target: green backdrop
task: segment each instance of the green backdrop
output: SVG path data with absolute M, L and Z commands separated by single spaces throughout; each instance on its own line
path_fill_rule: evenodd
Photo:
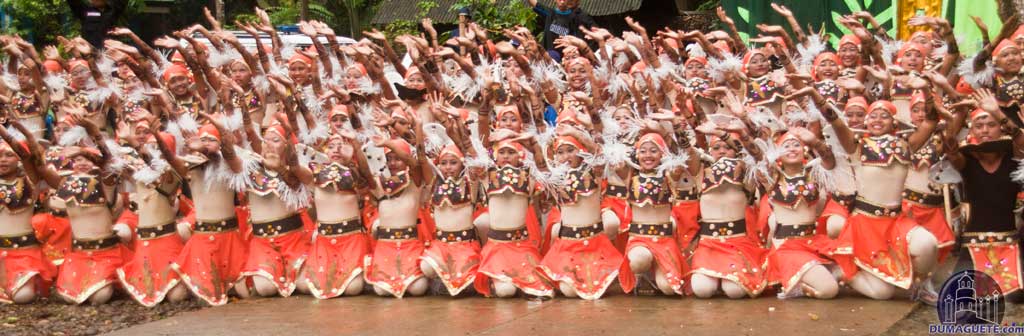
M 729 16 L 733 18 L 742 37 L 757 36 L 759 32 L 754 25 L 761 23 L 780 25 L 789 29 L 788 23 L 770 7 L 772 2 L 784 5 L 789 8 L 800 23 L 807 29 L 806 24 L 814 25 L 815 32 L 824 22 L 826 32 L 832 35 L 830 40 L 834 46 L 842 35 L 848 33 L 847 29 L 837 23 L 837 19 L 843 15 L 863 10 L 873 13 L 879 23 L 883 25 L 891 36 L 895 36 L 897 22 L 897 1 L 891 0 L 777 0 L 773 1 L 757 0 L 722 0 L 722 5 Z M 961 51 L 972 53 L 981 47 L 981 34 L 969 16 L 980 16 L 988 26 L 991 35 L 995 36 L 1002 24 L 998 16 L 995 0 L 946 0 L 943 4 L 943 14 L 954 27 L 954 32 L 960 42 Z

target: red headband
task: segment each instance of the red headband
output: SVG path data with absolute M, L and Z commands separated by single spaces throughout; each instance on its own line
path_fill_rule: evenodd
M 692 62 L 696 62 L 706 66 L 707 64 L 707 59 L 704 57 L 689 57 L 684 63 L 684 67 L 688 65 Z
M 779 146 L 783 145 L 786 141 L 790 140 L 794 140 L 798 142 L 802 145 L 803 145 L 803 141 L 802 141 L 797 137 L 791 133 L 790 132 L 786 132 L 782 134 L 776 139 L 776 145 Z
M 289 59 L 287 63 L 289 65 L 295 62 L 300 62 L 304 63 L 308 66 L 313 65 L 314 60 L 304 54 L 299 52 L 295 52 Z M 306 52 L 315 53 L 315 49 L 312 49 L 312 45 L 310 48 L 307 48 Z
M 462 152 L 457 146 L 453 144 L 448 144 L 450 145 L 445 146 L 437 156 L 437 161 L 440 161 L 443 156 L 448 155 L 454 155 L 457 159 L 461 160 L 464 158 L 464 154 Z
M 212 138 L 218 141 L 221 141 L 221 136 L 219 132 L 216 127 L 211 124 L 206 124 L 199 129 L 198 134 L 200 138 Z
M 1017 45 L 1010 40 L 1003 39 L 996 47 L 993 52 L 993 58 L 998 59 L 1003 51 L 1009 49 L 1020 49 Z
M 396 138 L 391 140 L 396 148 L 400 151 L 408 155 L 412 155 L 411 145 L 402 138 Z M 385 147 L 385 153 L 389 153 L 392 150 L 388 147 Z
M 329 119 L 336 115 L 340 114 L 348 116 L 350 116 L 349 111 L 347 105 L 343 104 L 335 104 L 331 109 L 328 114 Z
M 408 83 L 407 83 L 411 77 L 415 74 L 417 74 L 421 73 L 421 72 L 417 66 L 412 66 L 407 69 L 404 78 L 405 83 L 406 81 L 406 85 L 408 85 Z
M 815 57 L 811 71 L 811 75 L 813 80 L 818 81 L 819 79 L 817 76 L 817 68 L 819 67 L 820 63 L 826 60 L 830 60 L 834 62 L 838 67 L 841 63 L 839 57 L 835 53 L 829 52 L 824 52 Z
M 575 57 L 571 59 L 566 63 L 565 68 L 567 69 L 572 66 L 577 64 L 581 64 L 585 66 L 585 67 L 589 69 L 591 65 L 590 61 L 586 58 L 582 57 Z
M 172 149 L 176 148 L 176 139 L 172 134 L 164 132 L 159 132 L 159 140 L 168 148 Z M 153 140 L 153 135 L 151 134 L 147 139 Z
M 905 53 L 911 50 L 916 50 L 922 54 L 922 57 L 927 57 L 930 51 L 930 47 L 928 47 L 919 43 L 913 42 L 905 42 L 898 52 L 896 60 L 898 64 L 905 54 Z
M 756 48 L 748 51 L 748 53 L 744 56 L 742 64 L 741 71 L 745 74 L 747 73 L 748 69 L 749 62 L 751 61 L 754 55 L 759 54 L 763 56 L 767 55 L 760 48 Z
M 511 139 L 505 139 L 500 141 L 493 146 L 493 150 L 496 154 L 501 148 L 510 148 L 514 150 L 520 154 L 520 159 L 525 158 L 526 151 L 524 146 L 516 141 Z
M 501 116 L 507 113 L 512 113 L 516 115 L 517 117 L 521 117 L 517 106 L 515 105 L 504 105 L 500 107 L 498 107 L 496 113 L 497 111 L 496 116 L 500 119 Z
M 871 104 L 867 112 L 871 112 L 879 109 L 883 109 L 889 113 L 890 117 L 894 117 L 897 113 L 897 109 L 895 105 L 891 102 L 886 100 L 880 100 Z
M 862 42 L 860 38 L 855 35 L 851 34 L 845 34 L 840 40 L 839 44 L 840 48 L 844 45 L 847 44 L 852 44 L 854 45 L 860 50 Z
M 656 133 L 646 133 L 638 139 L 635 144 L 635 148 L 638 149 L 645 143 L 654 143 L 659 149 L 664 154 L 668 154 L 668 148 L 666 143 L 664 139 L 660 134 Z
M 574 147 L 578 150 L 582 152 L 588 152 L 584 146 L 574 137 L 570 136 L 560 136 L 555 139 L 554 145 L 554 150 L 564 145 L 569 145 Z
M 190 71 L 186 66 L 176 63 L 172 63 L 164 72 L 162 76 L 163 81 L 167 82 L 171 79 L 175 77 L 182 76 L 189 78 L 191 81 Z
M 852 107 L 857 106 L 861 107 L 867 110 L 869 106 L 866 100 L 863 96 L 857 96 L 855 97 L 851 97 L 847 102 L 844 108 L 844 112 L 848 110 Z
M 80 67 L 84 67 L 88 69 L 89 65 L 87 61 L 80 59 L 75 59 L 71 61 L 70 61 L 68 67 L 69 65 L 69 71 L 74 71 L 75 68 Z
M 359 71 L 361 75 L 365 76 L 367 75 L 367 71 L 365 67 L 360 63 L 353 63 L 353 64 L 349 66 L 346 70 L 354 68 L 358 71 Z
M 47 60 L 43 62 L 44 69 L 45 69 L 47 73 L 55 73 L 62 72 L 63 70 L 60 63 L 58 61 L 54 60 Z
M 978 118 L 985 116 L 989 116 L 992 115 L 988 112 L 980 108 L 978 108 L 971 112 L 969 116 L 969 120 L 973 121 Z

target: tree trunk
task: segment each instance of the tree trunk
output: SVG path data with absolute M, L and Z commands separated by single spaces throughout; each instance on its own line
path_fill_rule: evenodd
M 357 9 L 354 1 L 348 0 L 343 0 L 342 2 L 346 9 L 348 15 L 349 23 L 350 37 L 354 39 L 359 39 L 361 32 L 359 28 L 358 7 Z
M 1016 14 L 1020 17 L 1021 14 L 1024 14 L 1024 0 L 998 0 L 998 13 L 1000 17 L 1003 21 L 1007 20 L 1012 15 Z
M 308 14 L 309 0 L 301 0 L 300 3 L 300 20 L 304 21 L 308 21 Z
M 224 5 L 224 1 L 222 0 L 215 0 L 215 4 L 214 15 L 216 20 L 223 25 L 224 21 L 224 14 L 225 10 Z

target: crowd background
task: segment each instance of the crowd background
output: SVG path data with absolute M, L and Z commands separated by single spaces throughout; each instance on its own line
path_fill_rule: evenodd
M 112 7 L 122 9 L 114 24 L 130 28 L 146 41 L 193 24 L 203 15 L 203 8 L 208 7 L 227 29 L 235 29 L 233 21 L 251 22 L 255 20 L 254 7 L 266 8 L 274 25 L 293 25 L 304 19 L 324 22 L 340 34 L 359 39 L 362 31 L 377 27 L 390 37 L 417 31 L 416 22 L 428 17 L 442 32 L 439 37 L 443 43 L 457 26 L 459 11 L 469 11 L 478 24 L 492 32 L 518 25 L 527 27 L 539 35 L 544 27 L 544 16 L 534 11 L 522 0 L 189 0 L 108 0 Z M 906 24 L 910 17 L 920 15 L 945 18 L 951 23 L 964 51 L 969 53 L 977 50 L 980 45 L 980 33 L 974 28 L 973 17 L 977 17 L 987 25 L 990 31 L 999 31 L 1003 20 L 1023 9 L 1019 1 L 911 0 L 787 0 L 775 2 L 792 9 L 794 16 L 801 22 L 824 25 L 834 46 L 840 36 L 849 32 L 836 21 L 839 17 L 859 11 L 875 12 L 879 21 L 893 37 L 906 38 L 917 29 Z M 628 29 L 623 20 L 625 16 L 630 16 L 649 28 L 698 29 L 706 32 L 723 28 L 713 12 L 720 4 L 734 20 L 742 38 L 758 34 L 755 23 L 785 26 L 782 18 L 773 14 L 769 2 L 753 0 L 685 0 L 666 1 L 618 0 L 583 0 L 578 7 L 599 26 L 617 34 Z M 76 19 L 76 3 L 86 3 L 90 0 L 2 0 L 0 4 L 0 33 L 19 33 L 28 40 L 42 44 L 52 44 L 57 36 L 76 36 L 82 32 L 80 20 Z M 552 6 L 556 2 L 552 0 L 541 0 L 541 5 Z

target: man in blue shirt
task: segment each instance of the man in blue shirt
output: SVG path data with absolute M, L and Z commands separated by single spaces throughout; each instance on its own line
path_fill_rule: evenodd
M 556 60 L 560 60 L 561 56 L 561 52 L 554 47 L 554 41 L 559 37 L 565 35 L 572 35 L 580 38 L 584 38 L 584 34 L 579 30 L 580 25 L 589 28 L 595 26 L 594 20 L 587 14 L 578 8 L 579 0 L 556 0 L 554 8 L 549 7 L 539 4 L 537 0 L 525 0 L 528 5 L 532 6 L 534 11 L 544 19 L 542 43 L 544 47 Z

